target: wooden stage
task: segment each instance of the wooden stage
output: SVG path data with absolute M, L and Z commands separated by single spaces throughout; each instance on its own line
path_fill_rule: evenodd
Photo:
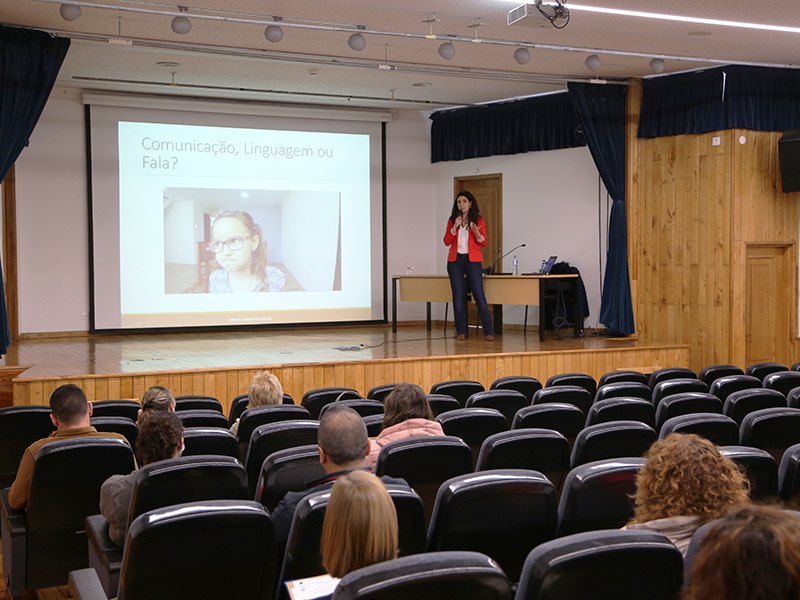
M 599 378 L 603 373 L 620 369 L 650 370 L 666 366 L 688 366 L 688 346 L 672 344 L 646 346 L 625 338 L 591 337 L 572 338 L 569 330 L 559 340 L 549 333 L 541 343 L 537 331 L 506 328 L 504 334 L 489 343 L 475 330 L 466 341 L 454 340 L 452 327 L 445 338 L 440 322 L 429 333 L 423 324 L 401 324 L 396 334 L 390 325 L 236 332 L 110 336 L 90 335 L 28 339 L 15 342 L 0 362 L 0 373 L 9 383 L 5 405 L 10 402 L 13 389 L 13 404 L 47 404 L 50 393 L 59 385 L 69 382 L 82 386 L 90 400 L 140 397 L 150 385 L 166 385 L 175 395 L 198 394 L 218 397 L 226 408 L 234 396 L 246 392 L 251 376 L 264 367 L 274 372 L 298 403 L 306 390 L 329 386 L 351 386 L 363 394 L 376 384 L 413 381 L 428 391 L 433 383 L 453 379 L 475 379 L 488 387 L 493 380 L 504 375 L 531 375 L 544 382 L 552 375 L 567 372 L 583 372 Z

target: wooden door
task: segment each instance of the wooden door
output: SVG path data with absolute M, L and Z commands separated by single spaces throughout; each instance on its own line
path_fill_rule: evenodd
M 788 308 L 792 306 L 791 293 L 795 290 L 791 284 L 788 245 L 765 245 L 759 244 L 747 246 L 746 273 L 745 345 L 746 365 L 759 362 L 792 362 L 788 354 L 788 342 L 793 333 L 789 331 L 791 321 Z
M 459 192 L 467 190 L 474 195 L 486 224 L 487 245 L 482 249 L 482 268 L 487 269 L 503 255 L 502 242 L 502 174 L 488 174 L 490 175 L 471 176 L 454 178 L 454 199 Z M 478 324 L 477 306 L 471 302 L 468 306 L 468 324 L 473 325 Z M 495 273 L 503 272 L 503 263 L 502 261 L 495 267 Z

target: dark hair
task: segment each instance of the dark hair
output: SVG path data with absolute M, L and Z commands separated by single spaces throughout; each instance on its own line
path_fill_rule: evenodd
M 421 418 L 430 420 L 434 418 L 429 402 L 423 390 L 418 385 L 407 383 L 397 384 L 384 400 L 384 410 L 383 429 L 387 428 L 412 418 Z
M 466 190 L 456 193 L 451 212 L 450 220 L 454 224 L 457 217 L 461 215 L 461 211 L 458 209 L 457 202 L 458 198 L 462 196 L 469 200 L 471 204 L 468 213 L 469 222 L 477 224 L 478 218 L 481 215 L 477 201 L 472 193 Z
M 240 221 L 248 231 L 250 236 L 258 236 L 259 244 L 253 252 L 250 268 L 252 274 L 256 275 L 260 283 L 264 282 L 266 278 L 266 268 L 267 262 L 266 251 L 266 247 L 261 226 L 254 222 L 253 218 L 248 212 L 239 210 L 226 210 L 217 215 L 214 219 L 214 224 L 221 219 L 226 218 L 234 218 Z M 214 259 L 211 264 L 212 268 L 218 269 L 222 266 Z
M 171 458 L 180 447 L 184 428 L 180 419 L 174 412 L 162 412 L 152 414 L 140 424 L 136 447 L 136 452 L 140 465 L 144 465 Z
M 366 453 L 369 443 L 366 426 L 358 413 L 348 406 L 334 405 L 325 410 L 320 422 L 318 433 L 318 443 L 328 456 L 334 465 L 346 468 L 356 463 L 363 464 L 366 458 Z
M 748 506 L 732 513 L 715 523 L 701 542 L 691 573 L 689 585 L 684 596 L 684 600 L 797 600 L 800 595 L 800 518 L 795 514 L 768 506 Z
M 89 407 L 85 393 L 81 388 L 74 384 L 65 384 L 58 387 L 51 395 L 49 403 L 52 412 L 59 421 L 66 425 L 74 425 L 78 423 L 87 415 Z

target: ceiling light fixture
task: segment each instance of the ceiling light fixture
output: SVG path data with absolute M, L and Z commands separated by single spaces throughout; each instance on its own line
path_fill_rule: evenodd
M 191 22 L 187 17 L 183 16 L 177 16 L 172 19 L 171 28 L 174 33 L 183 35 L 188 34 L 191 30 Z
M 353 33 L 348 39 L 348 46 L 353 50 L 358 51 L 362 51 L 366 46 L 366 40 L 364 36 L 360 33 Z
M 157 66 L 167 68 L 175 68 L 180 66 L 179 63 L 170 61 L 163 61 L 157 63 L 156 62 Z
M 61 4 L 59 11 L 62 18 L 67 21 L 71 22 L 77 20 L 81 15 L 81 7 L 77 5 L 73 4 Z
M 523 65 L 528 63 L 530 59 L 530 53 L 528 49 L 524 47 L 520 47 L 515 50 L 513 54 L 513 58 L 518 64 Z
M 585 67 L 589 70 L 594 72 L 598 72 L 602 65 L 602 61 L 600 57 L 595 54 L 588 56 L 585 60 Z
M 455 48 L 452 43 L 448 41 L 443 43 L 439 46 L 438 51 L 439 55 L 446 60 L 452 59 L 455 55 Z
M 649 67 L 652 72 L 656 74 L 661 74 L 665 69 L 665 61 L 660 58 L 654 58 L 649 62 Z
M 267 40 L 273 43 L 277 43 L 282 40 L 284 35 L 283 30 L 280 26 L 276 25 L 269 25 L 265 28 L 264 35 Z

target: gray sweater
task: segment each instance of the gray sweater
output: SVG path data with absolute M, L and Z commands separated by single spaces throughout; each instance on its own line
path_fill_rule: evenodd
M 127 521 L 136 474 L 136 470 L 127 475 L 113 475 L 103 483 L 100 493 L 100 512 L 109 524 L 109 536 L 114 543 L 123 547 L 128 526 Z

